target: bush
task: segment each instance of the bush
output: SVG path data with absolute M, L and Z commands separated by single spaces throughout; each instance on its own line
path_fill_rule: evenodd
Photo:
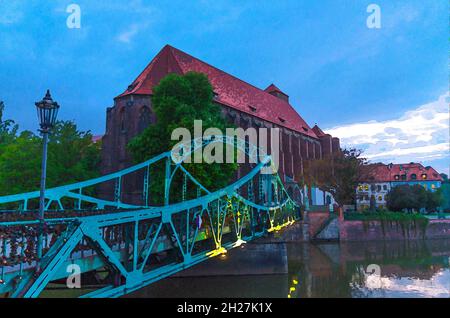
M 432 192 L 419 185 L 400 185 L 393 188 L 386 196 L 387 206 L 389 210 L 399 212 L 406 210 L 409 212 L 415 211 L 420 211 L 421 209 L 425 209 L 429 211 L 435 210 L 440 205 L 441 201 L 441 196 L 440 191 Z

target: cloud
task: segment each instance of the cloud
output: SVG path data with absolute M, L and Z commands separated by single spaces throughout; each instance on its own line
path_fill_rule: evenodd
M 364 150 L 364 155 L 372 161 L 391 162 L 398 163 L 415 161 L 418 162 L 430 161 L 448 158 L 450 161 L 449 124 L 449 95 L 448 93 L 441 96 L 435 101 L 415 108 L 407 112 L 399 118 L 385 121 L 371 121 L 340 126 L 325 130 L 329 133 L 340 138 L 342 145 L 357 148 Z
M 150 26 L 155 24 L 162 19 L 163 15 L 161 11 L 154 6 L 150 5 L 145 5 L 142 0 L 132 0 L 125 4 L 121 2 L 110 5 L 108 1 L 106 8 L 104 3 L 102 5 L 97 5 L 96 9 L 100 11 L 102 7 L 106 10 L 118 13 L 122 16 L 125 15 L 132 15 L 134 22 L 129 25 L 116 36 L 116 40 L 122 43 L 131 44 L 136 35 Z
M 129 26 L 128 29 L 122 32 L 117 36 L 117 40 L 124 43 L 131 43 L 133 37 L 144 27 L 136 23 Z

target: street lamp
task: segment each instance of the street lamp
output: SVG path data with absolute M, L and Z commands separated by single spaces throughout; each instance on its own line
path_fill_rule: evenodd
M 39 215 L 39 219 L 41 222 L 41 232 L 39 237 L 38 254 L 38 258 L 40 259 L 42 255 L 42 246 L 43 226 L 45 203 L 45 187 L 46 177 L 47 155 L 48 135 L 50 131 L 54 126 L 56 121 L 57 114 L 60 106 L 53 100 L 48 89 L 45 96 L 41 101 L 35 103 L 37 109 L 37 113 L 39 121 L 40 128 L 39 130 L 43 137 L 43 146 L 42 165 L 41 169 L 40 192 Z

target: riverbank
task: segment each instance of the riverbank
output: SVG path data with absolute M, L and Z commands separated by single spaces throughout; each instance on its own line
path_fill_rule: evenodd
M 410 222 L 369 221 L 345 220 L 339 220 L 339 239 L 342 241 L 361 241 L 384 240 L 412 240 L 435 239 L 450 239 L 450 220 L 431 220 L 426 224 Z
M 421 216 L 412 216 L 398 217 L 395 213 L 383 215 L 374 215 L 358 218 L 354 217 L 345 219 L 343 215 L 338 216 L 325 212 L 310 212 L 306 217 L 292 226 L 271 236 L 265 238 L 265 242 L 297 242 L 320 241 L 384 241 L 407 240 L 444 239 L 450 239 L 450 219 L 431 219 Z

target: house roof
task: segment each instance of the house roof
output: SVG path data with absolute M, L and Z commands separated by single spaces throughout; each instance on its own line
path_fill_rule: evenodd
M 126 90 L 116 98 L 132 94 L 138 94 L 151 95 L 153 87 L 158 84 L 161 79 L 170 73 L 184 74 L 190 71 L 203 73 L 207 76 L 213 87 L 214 91 L 217 95 L 215 101 L 221 104 L 292 130 L 311 137 L 318 138 L 314 132 L 290 104 L 286 101 L 272 95 L 266 91 L 262 90 L 231 75 L 194 57 L 171 46 L 166 45 L 154 58 Z M 271 85 L 267 88 L 273 88 L 285 94 L 274 85 Z
M 375 163 L 377 164 L 371 164 L 363 167 L 361 181 L 378 182 L 390 182 L 391 178 L 390 171 L 387 165 L 379 163 Z
M 419 163 L 396 164 L 392 164 L 384 165 L 386 164 L 376 163 L 378 164 L 367 165 L 363 173 L 362 181 L 377 182 L 392 182 L 399 181 L 397 182 L 414 181 L 443 181 L 442 177 L 439 174 L 435 169 L 429 166 L 425 167 Z M 422 175 L 426 175 L 426 179 L 422 179 Z M 402 180 L 402 175 L 406 176 Z
M 419 163 L 415 163 L 411 162 L 406 164 L 392 164 L 387 166 L 390 167 L 390 170 L 392 181 L 400 181 L 395 179 L 395 175 L 406 175 L 407 181 L 412 181 L 411 176 L 415 173 L 417 180 L 423 180 L 421 176 L 426 174 L 426 180 L 431 181 L 443 181 L 443 180 L 439 173 L 435 169 L 430 166 L 425 167 Z

